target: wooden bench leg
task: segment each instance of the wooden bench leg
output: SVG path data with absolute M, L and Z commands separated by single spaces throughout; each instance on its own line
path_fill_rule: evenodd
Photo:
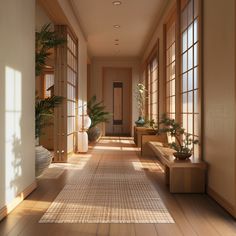
M 170 183 L 170 170 L 168 166 L 164 166 L 165 178 L 165 182 L 168 187 Z

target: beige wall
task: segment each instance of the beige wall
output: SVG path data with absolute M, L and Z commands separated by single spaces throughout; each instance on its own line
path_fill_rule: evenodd
M 234 19 L 235 15 L 234 7 L 235 1 L 231 0 L 224 1 L 220 0 L 205 0 L 204 3 L 204 75 L 204 136 L 204 158 L 209 163 L 208 186 L 230 204 L 235 205 L 235 192 L 236 188 L 235 183 L 235 57 L 235 23 Z
M 24 0 L 20 1 L 16 0 L 6 1 L 1 1 L 0 14 L 1 43 L 0 46 L 0 92 L 1 96 L 0 103 L 0 166 L 0 208 L 7 204 L 11 203 L 18 193 L 21 192 L 35 181 L 35 153 L 34 130 L 34 110 L 35 88 L 35 68 L 34 59 L 35 29 L 35 0 Z
M 100 58 L 96 58 L 92 60 L 91 67 L 91 84 L 90 82 L 91 96 L 96 95 L 98 100 L 102 100 L 102 89 L 103 85 L 102 82 L 103 78 L 102 71 L 104 67 L 125 68 L 131 68 L 132 70 L 132 125 L 133 127 L 134 123 L 138 118 L 138 110 L 136 104 L 136 99 L 135 92 L 136 86 L 140 79 L 140 63 L 138 59 L 128 58 Z

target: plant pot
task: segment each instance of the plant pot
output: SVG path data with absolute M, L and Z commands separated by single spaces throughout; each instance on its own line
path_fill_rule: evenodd
M 100 139 L 101 135 L 101 131 L 100 128 L 99 128 L 95 126 L 95 127 L 90 128 L 87 132 L 88 134 L 88 140 L 91 142 L 96 142 Z
M 35 149 L 35 176 L 37 177 L 39 176 L 48 168 L 52 161 L 52 154 L 47 149 L 42 146 L 36 146 Z
M 145 121 L 143 117 L 139 117 L 137 121 L 134 123 L 139 127 L 143 127 L 145 125 Z
M 186 153 L 174 152 L 173 155 L 174 155 L 176 159 L 181 160 L 185 160 L 189 159 L 192 155 L 191 153 Z

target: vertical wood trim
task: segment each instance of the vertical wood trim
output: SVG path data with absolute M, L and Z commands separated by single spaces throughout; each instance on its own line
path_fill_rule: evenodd
M 181 9 L 180 0 L 177 0 L 176 7 L 177 14 L 176 15 L 176 120 L 178 123 L 182 123 L 181 115 L 182 107 L 181 88 L 181 52 L 180 48 L 181 42 Z
M 167 30 L 167 26 L 165 23 L 163 26 L 163 82 L 164 80 L 163 85 L 163 98 L 164 112 L 166 115 L 167 111 L 167 106 L 166 97 L 166 93 L 167 87 L 166 89 L 167 81 L 166 64 L 166 58 L 167 60 L 166 51 L 166 47 L 167 43 L 166 42 L 167 36 L 166 38 Z
M 204 159 L 203 154 L 203 127 L 203 118 L 204 120 L 203 113 L 203 104 L 204 98 L 203 89 L 203 1 L 201 0 L 194 0 L 199 2 L 199 25 L 198 29 L 199 41 L 198 53 L 199 59 L 198 57 L 199 69 L 199 100 L 201 101 L 198 101 L 199 113 L 199 129 L 200 135 L 199 133 L 200 140 L 199 153 L 199 157 L 202 161 Z

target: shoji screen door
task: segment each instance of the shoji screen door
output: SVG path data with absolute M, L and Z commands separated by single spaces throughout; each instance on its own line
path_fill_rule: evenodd
M 78 123 L 77 125 L 78 117 L 78 54 L 78 41 L 69 30 L 67 26 L 57 26 L 56 29 L 60 35 L 64 35 L 67 41 L 63 46 L 58 47 L 56 55 L 56 65 L 55 88 L 55 94 L 62 96 L 65 98 L 64 102 L 62 106 L 56 109 L 55 118 L 55 140 L 54 144 L 55 146 L 54 151 L 55 149 L 54 161 L 63 162 L 67 160 L 68 154 L 73 152 L 77 150 L 77 137 Z

